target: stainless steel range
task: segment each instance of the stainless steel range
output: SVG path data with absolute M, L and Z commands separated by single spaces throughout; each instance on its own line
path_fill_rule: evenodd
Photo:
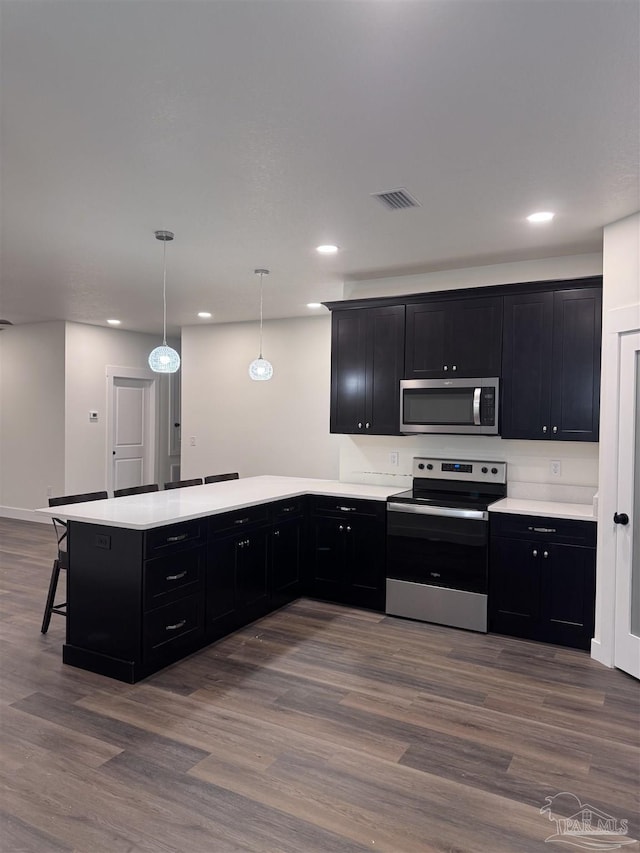
M 387 559 L 386 610 L 388 614 L 483 632 L 487 631 L 488 550 L 488 506 L 506 495 L 506 462 L 417 457 L 413 464 L 413 489 L 389 497 L 387 504 Z

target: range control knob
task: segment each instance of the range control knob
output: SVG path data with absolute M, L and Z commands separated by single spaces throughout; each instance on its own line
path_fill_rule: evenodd
M 483 466 L 481 470 L 483 474 L 489 473 L 488 472 L 488 468 L 485 466 Z
M 429 463 L 428 462 L 427 468 L 428 470 L 432 470 L 433 468 L 433 464 Z
M 419 462 L 418 467 L 422 471 L 425 467 L 424 463 L 420 463 Z
M 491 473 L 495 475 L 496 474 L 498 473 L 498 469 L 495 467 L 494 466 L 491 470 Z

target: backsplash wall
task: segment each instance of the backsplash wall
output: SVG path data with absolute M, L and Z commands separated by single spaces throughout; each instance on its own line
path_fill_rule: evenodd
M 507 462 L 508 493 L 510 497 L 581 503 L 591 503 L 598 485 L 598 444 L 587 442 L 564 442 L 509 440 L 488 436 L 436 435 L 413 436 L 342 436 L 340 448 L 340 477 L 342 481 L 398 486 L 399 491 L 410 487 L 412 479 L 412 464 L 414 456 L 430 456 L 463 459 L 483 459 Z M 560 461 L 561 475 L 551 475 L 551 461 Z M 392 464 L 390 454 L 398 452 L 398 465 Z

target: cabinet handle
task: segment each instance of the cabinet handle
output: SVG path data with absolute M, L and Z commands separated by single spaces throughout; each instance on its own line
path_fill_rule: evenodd
M 345 530 L 343 525 L 339 525 L 338 529 L 341 531 Z
M 285 507 L 281 509 L 281 512 L 286 513 L 290 512 L 295 511 L 296 507 L 294 504 L 293 506 Z
M 558 430 L 557 426 L 553 426 L 553 428 L 552 430 L 555 435 L 558 431 Z
M 336 509 L 340 511 L 347 512 L 356 511 L 357 508 L 348 506 L 336 505 Z
M 542 431 L 543 433 L 547 433 L 547 427 L 546 425 L 542 427 Z
M 175 581 L 180 579 L 186 576 L 187 575 L 187 571 L 185 570 L 181 572 L 182 573 L 167 576 L 166 579 L 168 581 Z
M 349 526 L 347 526 L 346 529 L 347 532 L 350 532 L 351 531 L 351 527 Z
M 455 365 L 452 366 L 452 371 L 456 371 L 457 370 L 457 366 Z
M 167 625 L 165 628 L 166 631 L 173 631 L 177 630 L 181 628 L 185 625 L 187 621 L 186 619 L 183 619 L 178 622 L 174 624 L 170 625 Z
M 362 422 L 358 422 L 358 428 L 361 429 L 362 429 Z
M 169 537 L 167 537 L 166 542 L 169 543 L 182 541 L 187 538 L 188 535 L 189 534 L 185 533 L 180 535 Z
M 246 523 L 250 521 L 250 518 L 246 517 L 247 518 L 238 519 L 233 522 L 236 524 L 242 524 Z
M 537 557 L 538 555 L 538 553 L 537 549 L 533 549 L 532 553 L 533 557 Z
M 430 576 L 436 578 L 437 578 L 441 577 L 441 573 L 437 572 L 430 572 Z
M 365 428 L 368 429 L 370 428 L 370 423 L 368 422 L 365 423 Z
M 279 529 L 274 531 L 274 536 L 277 537 L 279 537 L 280 533 Z
M 553 528 L 539 527 L 535 527 L 529 526 L 527 529 L 530 531 L 541 533 L 555 533 L 557 529 Z
M 444 365 L 443 368 L 444 371 L 448 371 L 448 366 L 446 365 Z
M 548 551 L 544 551 L 543 554 L 543 558 L 545 558 L 545 559 L 549 557 L 549 553 Z

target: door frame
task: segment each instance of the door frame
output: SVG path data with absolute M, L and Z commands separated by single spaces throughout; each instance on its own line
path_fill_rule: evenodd
M 112 455 L 114 436 L 114 388 L 116 379 L 129 379 L 149 382 L 149 405 L 148 420 L 146 424 L 146 437 L 149 441 L 152 464 L 152 475 L 149 479 L 150 482 L 156 482 L 158 469 L 157 448 L 158 403 L 157 390 L 157 381 L 158 375 L 149 369 L 124 367 L 107 364 L 106 369 L 107 399 L 106 412 L 107 421 L 106 430 L 105 465 L 105 479 L 107 491 L 113 491 L 113 474 Z
M 618 479 L 621 350 L 622 337 L 640 330 L 640 305 L 636 304 L 609 310 L 603 319 L 602 356 L 602 394 L 600 412 L 598 527 L 596 583 L 596 621 L 595 634 L 591 644 L 591 657 L 608 667 L 615 667 L 616 574 L 617 545 L 616 526 L 613 522 L 613 516 L 617 509 Z

